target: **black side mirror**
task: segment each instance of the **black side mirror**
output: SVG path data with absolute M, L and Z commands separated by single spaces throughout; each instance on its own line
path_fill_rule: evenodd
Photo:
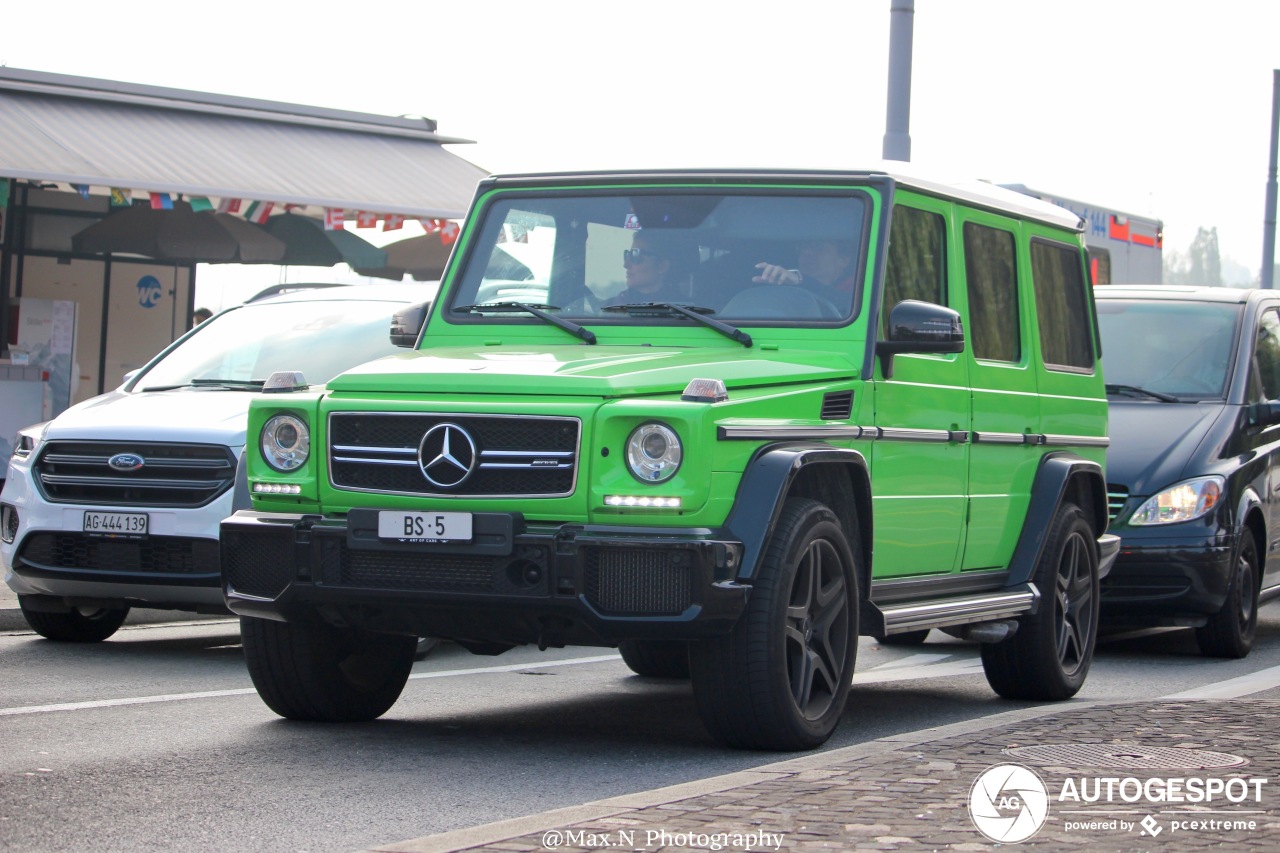
M 903 300 L 894 306 L 889 315 L 889 339 L 876 342 L 876 353 L 880 360 L 883 375 L 886 379 L 892 377 L 894 355 L 909 353 L 932 354 L 958 353 L 963 351 L 965 342 L 962 322 L 959 313 L 944 306 L 916 300 Z
M 1265 427 L 1280 423 L 1280 401 L 1273 400 L 1249 404 L 1248 409 L 1248 422 L 1250 426 Z
M 431 303 L 425 302 L 409 306 L 395 313 L 392 318 L 390 326 L 390 342 L 396 346 L 410 348 L 415 346 L 426 319 Z

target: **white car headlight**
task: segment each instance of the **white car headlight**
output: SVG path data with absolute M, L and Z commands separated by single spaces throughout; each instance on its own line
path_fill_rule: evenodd
M 679 438 L 673 430 L 664 424 L 653 422 L 644 424 L 633 430 L 627 441 L 626 452 L 628 466 L 633 476 L 644 483 L 660 483 L 668 480 L 677 472 L 682 460 L 682 450 Z
M 28 457 L 36 450 L 43 441 L 46 432 L 51 422 L 43 422 L 18 430 L 17 439 L 12 451 L 12 456 L 19 459 Z
M 266 423 L 261 433 L 261 448 L 265 461 L 275 470 L 283 472 L 291 472 L 302 466 L 309 458 L 309 430 L 302 420 L 292 415 L 276 415 Z
M 1134 526 L 1144 526 L 1179 523 L 1196 519 L 1210 512 L 1222 499 L 1225 483 L 1224 477 L 1210 476 L 1185 481 L 1168 488 L 1147 499 L 1127 522 Z

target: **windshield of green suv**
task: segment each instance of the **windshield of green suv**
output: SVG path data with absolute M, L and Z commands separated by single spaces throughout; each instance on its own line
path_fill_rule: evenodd
M 400 350 L 389 341 L 391 315 L 406 307 L 404 303 L 391 301 L 319 300 L 315 301 L 250 304 L 218 315 L 200 324 L 193 334 L 133 382 L 133 391 L 192 386 L 256 388 L 275 371 L 300 370 L 309 384 L 323 384 L 350 367 Z
M 1241 311 L 1240 304 L 1190 301 L 1098 299 L 1096 304 L 1103 347 L 1103 368 L 1109 393 L 1115 396 L 1156 399 L 1161 395 L 1181 401 L 1190 400 L 1223 399 L 1226 394 Z
M 547 322 L 591 342 L 580 327 L 585 324 L 692 324 L 689 311 L 727 324 L 778 325 L 846 323 L 857 311 L 856 296 L 864 277 L 868 198 L 858 191 L 774 193 L 714 190 L 630 190 L 576 195 L 513 193 L 488 206 L 467 260 L 465 276 L 452 293 L 446 316 L 454 323 Z

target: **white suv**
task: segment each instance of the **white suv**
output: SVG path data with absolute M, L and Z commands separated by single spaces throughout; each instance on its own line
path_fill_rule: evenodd
M 219 523 L 236 509 L 250 505 L 242 478 L 237 486 L 237 466 L 244 448 L 248 403 L 274 371 L 299 371 L 312 385 L 325 383 L 340 372 L 415 342 L 433 285 L 387 285 L 310 288 L 257 299 L 215 315 L 177 340 L 115 390 L 72 407 L 37 430 L 26 430 L 14 454 L 0 498 L 0 553 L 6 582 L 16 593 L 25 619 L 36 632 L 52 640 L 98 642 L 114 634 L 132 606 L 224 614 L 219 557 Z

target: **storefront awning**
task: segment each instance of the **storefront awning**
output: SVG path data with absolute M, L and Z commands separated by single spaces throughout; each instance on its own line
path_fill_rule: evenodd
M 408 217 L 456 219 L 463 216 L 485 171 L 442 147 L 470 141 L 438 135 L 435 122 L 426 118 L 392 117 L 0 67 L 0 177 L 217 198 L 230 198 L 404 215 Z

